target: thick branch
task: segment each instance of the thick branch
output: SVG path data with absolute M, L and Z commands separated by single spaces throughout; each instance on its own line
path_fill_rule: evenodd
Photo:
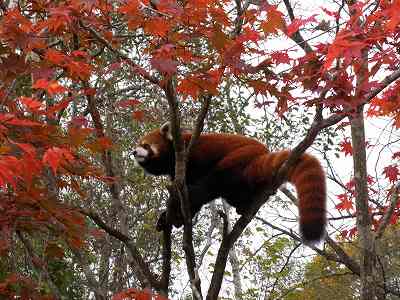
M 310 53 L 313 51 L 311 47 L 303 37 L 298 29 L 291 37 L 306 53 Z M 295 19 L 295 17 L 292 6 L 291 5 L 289 0 L 284 0 L 284 3 L 288 12 L 290 20 L 293 22 Z
M 189 157 L 192 150 L 200 135 L 203 130 L 204 126 L 204 121 L 208 112 L 212 96 L 208 94 L 204 96 L 203 95 L 203 100 L 201 108 L 198 116 L 196 122 L 194 129 L 192 133 L 191 139 L 188 146 L 186 158 L 188 158 Z
M 181 136 L 180 127 L 180 121 L 178 101 L 172 79 L 170 77 L 167 81 L 164 89 L 169 106 L 170 112 L 171 132 L 173 139 L 176 160 L 175 167 L 174 189 L 172 190 L 175 195 L 172 195 L 172 197 L 179 200 L 184 223 L 183 249 L 184 249 L 187 268 L 192 290 L 193 297 L 196 299 L 202 299 L 201 292 L 201 287 L 200 280 L 196 273 L 196 267 L 195 254 L 193 244 L 193 231 L 191 211 L 187 188 L 185 181 L 187 156 L 184 142 Z M 169 213 L 167 210 L 167 223 L 169 223 Z
M 348 255 L 338 244 L 327 235 L 326 236 L 325 240 L 329 246 L 333 249 L 340 260 L 337 261 L 342 263 L 354 273 L 358 275 L 360 275 L 360 268 L 359 264 Z
M 166 297 L 168 296 L 168 292 L 170 280 L 171 266 L 171 246 L 172 242 L 171 237 L 172 226 L 167 224 L 167 228 L 163 228 L 162 253 L 162 273 L 160 281 L 160 284 L 162 291 Z

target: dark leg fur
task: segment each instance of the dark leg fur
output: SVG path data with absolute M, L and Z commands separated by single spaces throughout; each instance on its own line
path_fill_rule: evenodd
M 215 183 L 210 176 L 203 179 L 196 184 L 187 186 L 191 210 L 191 217 L 193 218 L 195 214 L 199 212 L 202 206 L 213 200 L 219 196 L 212 188 Z M 171 224 L 178 228 L 183 225 L 183 218 L 181 212 L 181 208 L 179 200 L 173 192 L 169 188 L 170 196 L 167 205 L 167 211 L 163 212 L 158 219 L 156 228 L 159 231 L 163 230 L 169 224 Z

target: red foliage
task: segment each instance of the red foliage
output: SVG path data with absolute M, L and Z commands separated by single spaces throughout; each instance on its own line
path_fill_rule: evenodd
M 390 182 L 393 183 L 397 181 L 400 174 L 398 166 L 393 164 L 384 168 L 383 174 L 384 174 L 387 179 L 389 179 Z
M 337 195 L 337 196 L 340 201 L 341 202 L 334 207 L 339 210 L 347 210 L 349 213 L 349 211 L 354 209 L 352 200 L 350 199 L 349 198 L 347 194 L 339 194 L 341 195 Z
M 38 287 L 31 279 L 15 274 L 11 274 L 3 280 L 0 284 L 0 296 L 5 299 L 22 299 L 27 300 L 31 299 L 46 300 L 51 300 L 56 299 L 50 295 L 49 295 L 42 291 Z
M 295 19 L 286 29 L 286 34 L 289 36 L 291 36 L 301 28 L 299 27 L 302 27 L 307 24 L 311 22 L 316 22 L 316 18 L 314 17 L 317 15 L 313 15 L 305 19 Z
M 279 115 L 283 116 L 289 108 L 301 106 L 307 111 L 318 102 L 331 113 L 340 114 L 363 103 L 365 94 L 380 86 L 381 74 L 392 74 L 400 64 L 399 46 L 400 24 L 399 1 L 379 1 L 373 11 L 364 7 L 369 2 L 358 2 L 352 8 L 352 17 L 342 24 L 334 40 L 330 42 L 307 41 L 314 47 L 312 53 L 292 52 L 296 48 L 284 45 L 279 51 L 269 45 L 272 38 L 279 34 L 291 37 L 305 26 L 319 19 L 316 15 L 301 16 L 288 25 L 280 8 L 262 1 L 257 6 L 255 1 L 236 21 L 232 8 L 236 2 L 209 0 L 192 1 L 158 1 L 154 8 L 147 0 L 118 1 L 112 4 L 108 1 L 84 0 L 64 1 L 25 1 L 23 6 L 1 7 L 0 30 L 0 193 L 1 228 L 0 251 L 4 253 L 10 250 L 11 235 L 17 230 L 29 234 L 48 231 L 75 247 L 83 246 L 86 230 L 84 219 L 79 213 L 57 199 L 54 190 L 68 188 L 84 199 L 85 193 L 79 184 L 81 178 L 100 179 L 110 184 L 116 179 L 104 174 L 88 162 L 114 147 L 101 128 L 101 116 L 87 117 L 84 113 L 68 118 L 63 115 L 73 105 L 81 105 L 77 98 L 102 102 L 102 90 L 98 91 L 90 84 L 90 78 L 102 78 L 129 68 L 129 74 L 159 88 L 172 76 L 176 82 L 176 91 L 181 99 L 196 100 L 205 93 L 217 96 L 227 81 L 236 78 L 253 93 L 256 106 L 273 105 Z M 400 84 L 396 82 L 371 101 L 367 116 L 391 117 L 395 127 L 400 129 Z M 138 62 L 126 54 L 123 42 L 132 43 L 128 35 L 115 35 L 117 29 L 113 27 L 117 18 L 119 28 L 125 24 L 129 30 L 144 36 L 143 53 Z M 129 112 L 134 120 L 143 121 L 147 115 L 136 98 L 117 103 L 123 113 Z M 355 84 L 365 62 L 362 54 L 364 49 L 379 49 L 368 56 L 370 80 L 360 84 Z M 335 208 L 348 211 L 354 210 L 350 194 L 338 195 L 340 202 Z M 399 173 L 397 163 L 385 167 L 383 173 L 390 182 L 398 181 Z M 346 139 L 339 145 L 345 156 L 352 155 L 351 140 Z M 325 99 L 306 99 L 296 95 L 301 88 L 308 95 L 326 95 Z M 25 280 L 17 276 L 0 286 L 0 291 L 6 293 L 11 281 Z M 145 297 L 146 292 L 131 291 L 123 297 Z M 323 8 L 324 15 L 335 20 L 340 14 Z M 55 246 L 49 245 L 46 252 L 56 256 L 61 254 Z M 105 63 L 100 55 L 107 51 L 107 57 L 114 57 L 114 61 Z M 89 153 L 90 159 L 83 157 L 82 153 Z M 362 14 L 364 22 L 360 23 L 358 19 Z
M 353 149 L 352 148 L 351 141 L 347 139 L 346 139 L 339 144 L 341 148 L 341 151 L 344 152 L 345 156 L 350 155 L 351 157 Z

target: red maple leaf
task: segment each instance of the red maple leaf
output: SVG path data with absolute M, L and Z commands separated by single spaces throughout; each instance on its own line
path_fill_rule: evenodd
M 159 72 L 164 74 L 171 75 L 176 73 L 178 64 L 177 61 L 174 60 L 169 58 L 157 58 L 153 57 L 151 60 L 151 63 L 152 67 L 159 71 Z
M 141 103 L 139 100 L 135 99 L 126 99 L 128 100 L 123 100 L 118 102 L 117 105 L 119 107 L 124 108 L 133 107 Z
M 301 26 L 303 26 L 308 23 L 312 22 L 316 22 L 316 18 L 314 17 L 317 15 L 313 15 L 306 19 L 294 19 L 292 23 L 288 26 L 286 30 L 286 34 L 290 37 L 291 36 L 296 32 L 298 31 Z
M 368 46 L 368 42 L 358 40 L 353 37 L 353 33 L 343 33 L 338 35 L 333 43 L 329 46 L 328 51 L 324 65 L 322 69 L 325 73 L 332 64 L 335 59 L 339 57 L 343 57 L 350 63 L 351 60 L 356 57 L 358 58 L 361 57 L 361 50 L 367 46 Z
M 66 66 L 69 72 L 71 77 L 75 79 L 87 80 L 90 77 L 92 69 L 91 65 L 81 61 L 77 61 L 69 60 L 65 66 Z
M 290 58 L 287 52 L 285 51 L 277 51 L 272 53 L 271 54 L 271 59 L 277 64 L 289 64 L 290 62 Z
M 48 94 L 52 96 L 52 95 L 65 92 L 67 89 L 59 84 L 57 81 L 53 80 L 49 81 L 45 79 L 38 79 L 32 86 L 33 88 L 40 89 L 44 89 Z
M 268 5 L 266 9 L 267 11 L 267 19 L 260 24 L 260 25 L 262 29 L 265 34 L 273 34 L 277 33 L 279 29 L 283 29 L 285 24 L 285 23 L 282 12 L 279 11 L 276 6 Z
M 132 114 L 132 118 L 138 121 L 143 121 L 145 115 L 144 112 L 145 111 L 139 110 L 135 111 Z
M 348 212 L 351 210 L 353 210 L 353 204 L 351 200 L 348 196 L 347 194 L 339 194 L 341 195 L 337 195 L 337 197 L 340 201 L 340 203 L 335 206 L 336 209 L 341 210 L 347 210 Z
M 393 164 L 384 168 L 384 170 L 382 174 L 384 174 L 386 178 L 388 178 L 391 183 L 396 182 L 398 178 L 400 173 L 399 172 L 398 166 Z
M 190 78 L 185 78 L 181 80 L 178 84 L 177 88 L 177 92 L 182 95 L 185 100 L 189 95 L 192 99 L 197 99 L 200 93 L 200 88 L 193 79 L 189 77 Z
M 20 172 L 19 168 L 20 164 L 20 162 L 17 158 L 13 156 L 8 155 L 6 156 L 1 156 L 0 159 L 0 187 L 5 188 L 8 186 L 6 185 L 10 185 L 15 189 L 16 187 L 17 179 L 19 176 Z
M 49 116 L 53 116 L 55 113 L 60 111 L 66 108 L 71 103 L 72 99 L 70 98 L 63 100 L 60 102 L 50 107 L 46 110 L 46 115 Z
M 400 152 L 396 152 L 392 155 L 392 159 L 399 159 L 400 157 Z
M 341 151 L 345 153 L 345 156 L 350 155 L 352 155 L 352 146 L 350 141 L 347 138 L 339 144 L 341 148 Z
M 46 52 L 45 57 L 45 59 L 52 63 L 56 65 L 63 65 L 68 61 L 68 57 L 66 56 L 62 53 L 56 50 L 52 49 L 48 49 Z
M 45 153 L 42 160 L 44 164 L 46 164 L 50 166 L 55 174 L 56 173 L 58 168 L 62 162 L 67 161 L 73 161 L 74 159 L 70 151 L 64 148 L 54 147 L 50 147 Z
M 146 22 L 143 29 L 147 33 L 155 36 L 162 37 L 166 37 L 170 29 L 171 25 L 165 18 L 159 17 L 155 17 Z
M 30 112 L 37 112 L 41 109 L 43 104 L 39 101 L 33 98 L 23 96 L 19 99 L 21 103 L 25 105 Z

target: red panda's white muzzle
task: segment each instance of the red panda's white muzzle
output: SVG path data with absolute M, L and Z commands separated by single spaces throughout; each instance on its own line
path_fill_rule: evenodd
M 142 147 L 138 147 L 134 149 L 133 154 L 135 158 L 135 159 L 138 163 L 145 162 L 149 157 L 151 153 L 146 149 Z

